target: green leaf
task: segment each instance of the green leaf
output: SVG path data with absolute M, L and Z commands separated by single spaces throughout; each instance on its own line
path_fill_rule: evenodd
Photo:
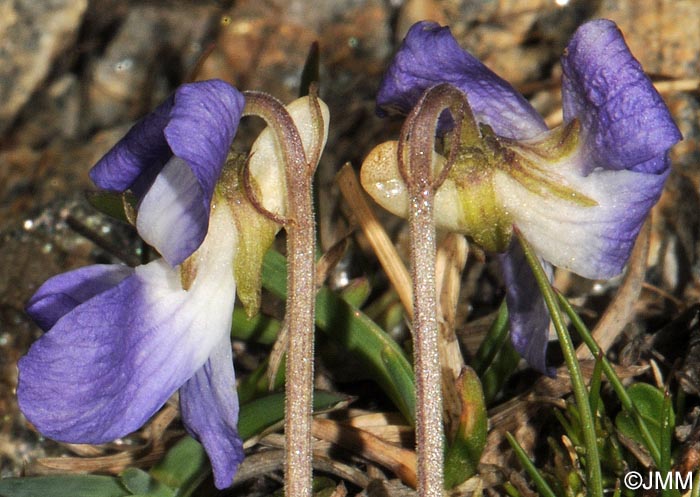
M 302 72 L 301 76 L 299 96 L 303 97 L 308 95 L 310 86 L 314 82 L 318 83 L 320 80 L 320 51 L 318 42 L 314 41 L 311 45 Z
M 242 406 L 240 413 L 238 426 L 239 434 L 243 440 L 247 440 L 261 433 L 266 429 L 275 425 L 284 420 L 284 410 L 285 396 L 282 392 L 269 395 L 255 400 Z M 327 410 L 343 402 L 347 402 L 349 398 L 346 396 L 331 392 L 315 390 L 313 397 L 313 405 L 314 411 Z
M 505 434 L 507 440 L 519 461 L 523 467 L 535 484 L 540 495 L 547 497 L 556 497 L 556 495 L 544 478 L 537 469 L 526 453 L 512 435 L 508 431 Z
M 118 193 L 102 191 L 94 192 L 90 191 L 85 193 L 88 202 L 96 209 L 104 214 L 121 221 L 134 224 L 135 220 L 135 210 L 137 201 L 134 195 L 129 193 Z
M 161 460 L 150 470 L 150 474 L 159 481 L 170 488 L 178 489 L 191 487 L 193 483 L 197 484 L 201 482 L 199 478 L 203 471 L 208 472 L 209 468 L 207 459 L 201 444 L 190 437 L 185 437 L 171 448 Z
M 267 345 L 274 343 L 281 327 L 280 321 L 271 317 L 259 314 L 253 317 L 249 317 L 244 309 L 236 307 L 233 313 L 233 320 L 231 330 L 231 336 L 236 339 L 255 342 L 260 344 Z
M 472 367 L 479 375 L 483 375 L 487 368 L 493 363 L 496 356 L 508 339 L 509 323 L 507 306 L 504 300 L 499 308 L 498 312 L 484 339 L 480 345 L 472 363 Z
M 445 458 L 445 488 L 450 489 L 472 477 L 476 473 L 481 456 L 486 444 L 488 428 L 488 415 L 486 409 L 485 400 L 480 381 L 476 373 L 472 368 L 465 367 L 457 380 L 462 410 L 456 435 L 448 449 Z
M 175 491 L 152 477 L 149 473 L 137 468 L 128 468 L 121 474 L 121 482 L 134 496 L 165 497 L 174 497 Z
M 627 393 L 633 404 L 641 416 L 649 431 L 652 438 L 656 443 L 659 448 L 661 446 L 665 412 L 664 403 L 664 395 L 661 390 L 649 384 L 643 383 L 635 383 L 626 389 Z M 633 418 L 627 411 L 622 411 L 617 416 L 615 422 L 617 429 L 625 436 L 646 447 L 646 443 Z M 673 419 L 672 408 L 668 407 L 671 411 L 670 419 Z M 670 429 L 673 429 L 673 423 L 670 423 Z
M 0 480 L 0 496 L 5 497 L 124 497 L 131 494 L 120 483 L 118 478 L 105 476 L 87 475 L 63 475 L 61 476 L 46 476 L 19 478 L 9 478 Z

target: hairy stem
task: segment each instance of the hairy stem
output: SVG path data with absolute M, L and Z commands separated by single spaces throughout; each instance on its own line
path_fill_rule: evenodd
M 443 464 L 444 443 L 443 438 L 441 380 L 438 345 L 437 300 L 435 265 L 436 244 L 433 205 L 436 190 L 445 178 L 452 161 L 448 163 L 435 182 L 433 177 L 432 162 L 435 140 L 435 131 L 439 117 L 447 108 L 451 111 L 457 127 L 455 135 L 459 137 L 459 130 L 465 113 L 469 112 L 465 96 L 451 85 L 442 84 L 427 90 L 402 127 L 398 150 L 399 170 L 407 186 L 409 197 L 409 228 L 414 305 L 413 331 L 414 355 L 414 367 L 416 378 L 416 431 L 418 462 L 418 492 L 423 497 L 442 497 L 444 487 Z
M 312 493 L 312 470 L 311 425 L 313 387 L 315 276 L 315 225 L 312 200 L 312 179 L 317 161 L 308 163 L 299 133 L 287 111 L 281 103 L 269 95 L 253 92 L 246 92 L 246 104 L 244 115 L 257 115 L 263 118 L 275 132 L 284 157 L 287 189 L 287 217 L 286 221 L 288 264 L 286 319 L 290 334 L 286 365 L 285 438 L 285 496 L 290 497 L 310 497 Z M 320 150 L 313 150 L 311 155 L 317 160 Z M 310 104 L 318 105 L 313 95 Z M 314 115 L 321 115 L 319 110 Z

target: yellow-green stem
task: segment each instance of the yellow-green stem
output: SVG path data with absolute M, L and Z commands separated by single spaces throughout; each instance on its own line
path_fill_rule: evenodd
M 537 257 L 527 241 L 518 232 L 518 238 L 530 267 L 531 267 L 544 298 L 557 334 L 571 380 L 574 396 L 581 420 L 586 461 L 587 490 L 589 497 L 603 497 L 602 475 L 595 428 L 595 420 L 592 413 L 587 388 L 576 357 L 576 353 L 573 343 L 566 327 L 558 304 L 556 295 Z

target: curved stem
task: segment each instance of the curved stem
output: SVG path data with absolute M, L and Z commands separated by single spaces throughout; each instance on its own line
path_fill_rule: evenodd
M 312 178 L 316 164 L 307 161 L 298 130 L 283 105 L 271 96 L 255 92 L 245 92 L 246 104 L 243 115 L 257 115 L 263 118 L 275 132 L 284 157 L 287 189 L 287 242 L 288 264 L 286 319 L 290 334 L 286 365 L 285 436 L 285 496 L 290 497 L 310 497 L 312 493 L 311 417 L 312 413 L 314 343 L 315 287 L 315 224 L 312 199 Z M 312 155 L 315 159 L 320 155 L 320 151 L 313 150 Z
M 444 453 L 441 383 L 438 342 L 435 260 L 436 247 L 433 208 L 434 197 L 440 181 L 446 177 L 453 162 L 449 161 L 436 183 L 433 178 L 432 163 L 437 122 L 443 111 L 450 110 L 455 121 L 458 136 L 463 117 L 469 111 L 465 96 L 458 90 L 450 85 L 442 84 L 427 90 L 402 127 L 398 150 L 399 170 L 407 186 L 409 197 L 409 222 L 414 308 L 413 328 L 414 336 L 414 367 L 416 378 L 416 431 L 418 462 L 418 492 L 423 497 L 442 497 L 444 485 L 443 466 Z

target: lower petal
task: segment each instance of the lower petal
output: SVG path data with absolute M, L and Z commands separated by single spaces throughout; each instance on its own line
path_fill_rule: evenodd
M 27 304 L 26 311 L 39 326 L 45 331 L 51 328 L 59 319 L 82 303 L 117 285 L 124 279 L 133 274 L 134 269 L 123 265 L 92 265 L 58 275 L 46 281 L 32 297 Z
M 203 444 L 211 462 L 217 488 L 222 489 L 231 485 L 234 476 L 244 456 L 242 443 L 237 428 L 239 407 L 234 373 L 230 339 L 226 336 L 215 348 L 208 361 L 180 389 L 180 405 L 184 423 L 189 432 Z
M 229 333 L 233 299 L 233 284 L 226 286 L 218 285 L 214 294 L 206 290 L 185 292 L 181 287 L 179 271 L 173 270 L 161 259 L 135 269 L 135 273 L 113 288 L 98 295 L 75 308 L 57 321 L 53 328 L 33 345 L 26 356 L 19 361 L 18 399 L 21 409 L 41 433 L 56 440 L 75 443 L 103 443 L 133 432 L 161 407 L 172 394 L 203 365 L 220 339 Z
M 506 285 L 506 300 L 509 316 L 511 340 L 517 352 L 534 368 L 553 377 L 554 371 L 546 366 L 546 351 L 549 338 L 550 316 L 532 270 L 526 261 L 524 253 L 518 241 L 514 239 L 507 253 L 499 255 Z M 541 260 L 550 280 L 552 276 L 552 266 Z

